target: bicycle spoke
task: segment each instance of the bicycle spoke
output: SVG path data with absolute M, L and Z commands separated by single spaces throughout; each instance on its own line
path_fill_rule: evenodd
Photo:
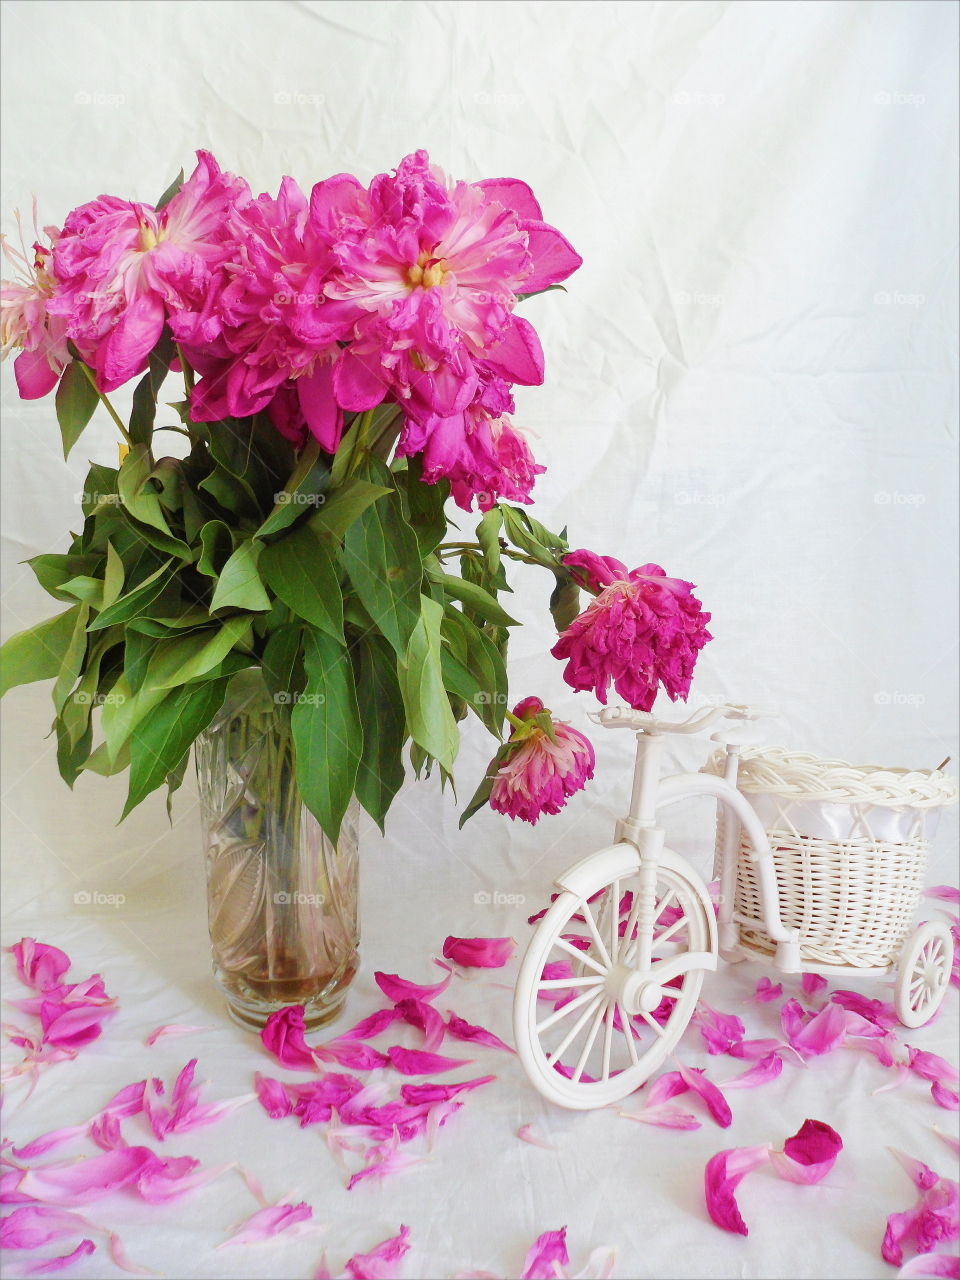
M 537 1033 L 542 1033 L 583 1006 L 587 1002 L 599 999 L 602 993 L 592 990 L 588 991 L 563 1005 L 560 1009 L 556 1010 L 546 1018 L 537 1024 Z
M 546 990 L 565 989 L 569 987 L 595 986 L 602 984 L 605 980 L 604 976 L 588 976 L 541 980 L 538 985 L 539 990 Z
M 595 1006 L 603 1000 L 603 993 L 596 993 L 592 998 L 591 1002 L 583 1012 L 581 1016 L 563 1039 L 558 1047 L 547 1055 L 547 1063 L 552 1066 L 561 1056 L 575 1039 L 595 1011 Z
M 658 947 L 669 940 L 675 933 L 686 925 L 687 921 L 685 916 L 682 916 L 665 930 L 654 937 L 653 942 L 654 948 Z
M 610 913 L 610 943 L 609 952 L 611 957 L 617 957 L 619 949 L 619 915 L 620 893 L 620 879 L 616 878 L 613 883 L 612 890 L 608 890 L 608 906 Z
M 608 968 L 611 967 L 611 960 L 599 932 L 590 907 L 584 899 L 582 905 L 585 916 L 585 921 L 595 943 L 599 954 L 603 962 Z
M 557 938 L 553 945 L 567 952 L 581 962 L 587 965 L 597 973 L 605 977 L 609 966 L 605 967 L 595 960 L 588 954 L 561 938 Z
M 612 1001 L 607 1004 L 605 1022 L 602 1067 L 602 1074 L 601 1078 L 605 1081 L 609 1079 L 610 1073 L 610 1064 L 612 1041 L 613 1022 L 615 1011 L 615 1005 Z
M 591 1028 L 574 1070 L 572 1081 L 578 1083 L 583 1073 L 597 1037 L 607 1007 L 606 1003 L 601 1003 L 597 1008 Z
M 621 1003 L 618 1001 L 616 1006 L 620 1016 L 622 1033 L 626 1041 L 633 1066 L 637 1066 L 639 1061 L 634 1040 L 634 1030 Z
M 646 1022 L 654 1031 L 659 1038 L 663 1038 L 665 1031 L 656 1020 L 644 1010 L 640 1009 L 640 1014 Z
M 659 920 L 663 913 L 670 904 L 673 898 L 677 897 L 677 892 L 675 888 L 671 887 L 668 892 L 656 905 L 654 917 L 654 925 Z
M 636 928 L 640 905 L 640 894 L 639 889 L 635 894 L 622 939 L 618 939 L 617 960 L 625 963 L 627 951 L 631 948 L 634 940 L 632 936 Z

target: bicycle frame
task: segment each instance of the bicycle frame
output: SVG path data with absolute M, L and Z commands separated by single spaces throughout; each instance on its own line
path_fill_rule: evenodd
M 782 972 L 798 972 L 801 968 L 799 931 L 785 926 L 781 918 L 773 855 L 762 823 L 736 785 L 740 747 L 728 743 L 724 777 L 707 774 L 678 774 L 663 778 L 660 773 L 665 743 L 663 734 L 646 727 L 637 733 L 637 751 L 629 813 L 617 823 L 615 840 L 633 844 L 640 854 L 641 888 L 655 884 L 658 857 L 664 843 L 665 832 L 658 820 L 661 810 L 682 800 L 709 795 L 727 810 L 721 864 L 720 897 L 718 917 L 720 954 L 727 960 L 744 959 L 739 943 L 739 924 L 734 909 L 737 853 L 741 826 L 747 833 L 751 842 L 761 898 L 765 930 L 776 945 L 775 963 Z M 640 968 L 649 963 L 649 955 L 639 954 Z M 649 950 L 650 940 L 647 936 L 642 951 Z

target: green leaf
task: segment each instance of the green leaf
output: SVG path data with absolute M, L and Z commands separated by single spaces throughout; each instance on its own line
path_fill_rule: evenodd
M 281 626 L 271 634 L 263 650 L 262 665 L 263 677 L 268 689 L 280 705 L 289 705 L 295 692 L 299 690 L 299 683 L 294 681 L 294 672 L 300 658 L 303 628 L 301 623 L 288 623 Z
M 153 463 L 149 450 L 144 444 L 136 444 L 129 451 L 123 461 L 118 476 L 117 485 L 120 501 L 131 517 L 146 528 L 142 535 L 154 544 L 187 560 L 193 559 L 189 545 L 174 537 L 170 530 L 163 512 L 158 491 L 154 488 Z M 160 539 L 150 535 L 146 530 L 152 530 L 161 535 Z
M 399 495 L 392 491 L 366 509 L 345 533 L 342 561 L 358 597 L 378 628 L 402 659 L 420 616 L 420 590 L 422 579 L 422 566 L 416 536 L 403 518 Z
M 459 825 L 461 829 L 471 816 L 487 804 L 499 769 L 511 753 L 513 744 L 504 743 L 500 748 L 488 767 L 487 771 L 474 794 L 460 818 Z
M 406 656 L 398 663 L 398 675 L 405 708 L 408 730 L 415 743 L 447 769 L 451 770 L 459 745 L 459 732 L 449 704 L 443 680 L 441 653 L 441 626 L 443 611 L 441 606 L 428 597 L 422 595 L 420 615 L 410 639 Z
M 555 586 L 550 598 L 550 610 L 558 633 L 565 631 L 580 613 L 580 588 L 570 573 L 558 573 Z
M 67 365 L 60 379 L 55 396 L 56 413 L 61 432 L 64 456 L 66 460 L 73 446 L 90 420 L 99 401 L 98 393 L 88 378 L 80 361 L 75 360 Z
M 487 571 L 491 578 L 496 578 L 501 565 L 500 533 L 503 523 L 503 516 L 499 506 L 495 505 L 484 513 L 476 528 L 477 540 L 482 548 Z
M 360 719 L 364 732 L 363 751 L 359 764 L 355 787 L 358 799 L 383 832 L 385 816 L 405 777 L 401 753 L 406 736 L 404 707 L 397 674 L 396 661 L 391 647 L 381 636 L 369 635 L 360 638 L 353 651 L 356 665 L 356 685 Z
M 541 565 L 556 570 L 561 556 L 567 549 L 565 542 L 547 530 L 524 511 L 506 504 L 499 504 L 503 516 L 505 531 L 511 543 L 529 555 Z
M 102 662 L 105 655 L 121 638 L 119 627 L 116 633 L 108 632 L 103 634 L 91 645 L 86 667 L 76 689 L 66 701 L 60 713 L 61 724 L 72 746 L 78 746 L 90 721 L 91 712 L 97 696 Z
M 398 479 L 401 493 L 405 501 L 405 515 L 418 540 L 422 559 L 433 552 L 446 534 L 447 524 L 444 506 L 449 493 L 449 482 L 444 479 L 434 484 L 428 484 L 422 481 L 422 463 L 419 455 L 409 458 L 407 467 Z
M 78 554 L 44 554 L 33 557 L 26 561 L 34 573 L 41 587 L 54 598 L 62 600 L 76 598 L 71 591 L 62 595 L 65 586 L 73 578 L 79 575 L 94 575 L 103 561 L 102 553 Z
M 102 607 L 103 587 L 103 580 L 86 575 L 81 575 L 70 579 L 61 589 L 63 595 L 89 605 L 97 611 Z
M 172 824 L 172 808 L 173 796 L 182 784 L 190 758 L 190 751 L 188 747 L 178 765 L 166 775 L 167 790 L 166 805 L 168 819 Z
M 107 560 L 104 573 L 103 590 L 101 608 L 105 609 L 117 601 L 123 589 L 125 573 L 122 559 L 112 544 L 108 539 L 107 546 Z
M 264 547 L 259 560 L 260 575 L 270 589 L 299 617 L 324 631 L 340 643 L 344 643 L 343 622 L 343 601 L 334 559 L 327 539 L 315 532 L 310 523 L 297 528 L 285 537 Z
M 233 552 L 233 539 L 229 526 L 222 521 L 216 519 L 205 522 L 199 532 L 202 551 L 196 567 L 200 573 L 213 578 L 219 578 L 221 571 Z
M 71 789 L 80 773 L 84 768 L 89 756 L 92 743 L 92 727 L 89 723 L 78 742 L 73 743 L 59 718 L 55 724 L 57 740 L 57 765 L 61 776 Z
M 100 727 L 105 739 L 106 755 L 114 763 L 136 727 L 167 695 L 167 690 L 156 688 L 146 689 L 141 687 L 134 693 L 125 674 L 119 676 L 106 696 L 102 708 Z
M 325 457 L 321 457 L 318 442 L 311 437 L 300 456 L 296 467 L 284 486 L 283 490 L 276 495 L 273 510 L 257 531 L 256 537 L 263 538 L 282 531 L 311 509 L 323 506 L 325 499 L 324 491 L 329 479 L 329 465 Z
M 227 619 L 221 627 L 197 631 L 169 640 L 160 641 L 145 673 L 143 685 L 144 690 L 174 688 L 208 673 L 215 667 L 236 647 L 249 642 L 252 620 L 243 613 Z
M 442 664 L 446 688 L 462 697 L 495 736 L 500 737 L 507 700 L 507 678 L 503 660 L 495 644 L 467 618 L 456 609 L 446 611 L 442 626 L 443 641 Z
M 68 697 L 82 671 L 87 649 L 87 623 L 90 611 L 88 605 L 81 604 L 75 619 L 73 631 L 64 649 L 60 666 L 53 692 L 53 703 L 59 716 Z
M 392 487 L 373 483 L 354 477 L 349 480 L 340 488 L 326 495 L 326 500 L 317 513 L 310 518 L 310 524 L 316 531 L 328 533 L 339 540 L 350 526 L 372 502 L 392 492 Z
M 129 768 L 130 760 L 129 742 L 123 745 L 115 760 L 111 760 L 105 743 L 101 743 L 92 753 L 83 765 L 85 771 L 93 772 L 103 777 L 114 776 Z
M 268 611 L 271 607 L 271 602 L 263 587 L 257 567 L 258 561 L 264 545 L 254 538 L 241 543 L 225 565 L 216 586 L 210 608 L 211 613 L 223 608 L 237 608 L 252 611 Z
M 161 196 L 154 209 L 158 212 L 161 211 L 180 190 L 184 181 L 184 171 L 182 167 L 178 174 Z
M 168 560 L 135 587 L 119 597 L 110 605 L 102 610 L 90 624 L 90 631 L 101 630 L 134 617 L 141 613 L 152 604 L 172 579 L 173 571 L 170 567 L 172 561 Z
M 75 632 L 77 621 L 85 607 L 77 604 L 64 612 L 10 637 L 0 650 L 0 696 L 16 686 L 57 677 L 61 669 L 64 654 Z
M 141 689 L 147 667 L 157 647 L 158 639 L 150 634 L 128 625 L 125 634 L 123 666 L 123 673 L 131 692 L 135 694 Z
M 147 370 L 134 390 L 129 427 L 131 437 L 135 444 L 150 445 L 154 428 L 159 392 L 175 353 L 174 344 L 166 333 L 149 357 Z
M 130 768 L 128 793 L 121 821 L 151 792 L 162 784 L 169 774 L 176 769 L 196 738 L 210 723 L 223 703 L 228 679 L 223 679 L 181 687 L 170 692 L 134 730 L 130 742 Z
M 331 841 L 336 843 L 344 814 L 353 794 L 363 745 L 363 737 L 350 658 L 342 646 L 326 633 L 312 627 L 305 631 L 304 652 L 307 679 L 303 695 L 293 708 L 291 722 L 296 754 L 297 779 L 305 802 Z
M 451 576 L 438 569 L 428 566 L 427 573 L 431 580 L 440 584 L 448 597 L 460 601 L 473 613 L 477 614 L 486 621 L 505 627 L 520 625 L 505 612 L 494 597 L 482 587 L 464 579 Z

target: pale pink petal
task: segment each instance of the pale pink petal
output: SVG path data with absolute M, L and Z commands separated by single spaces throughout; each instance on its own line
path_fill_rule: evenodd
M 960 1155 L 960 1142 L 954 1135 L 946 1133 L 934 1126 L 933 1131 L 948 1145 L 955 1155 Z
M 735 1015 L 722 1013 L 713 1009 L 702 1001 L 698 1005 L 694 1018 L 706 1043 L 708 1053 L 712 1055 L 727 1053 L 744 1039 L 745 1029 L 742 1020 Z
M 106 1234 L 111 1259 L 118 1268 L 131 1274 L 145 1276 L 156 1276 L 162 1274 L 147 1267 L 132 1262 L 127 1255 L 123 1244 L 119 1236 L 110 1230 Z
M 957 1069 L 945 1059 L 936 1054 L 926 1051 L 917 1050 L 912 1046 L 907 1046 L 909 1059 L 909 1067 L 913 1072 L 930 1081 L 956 1086 L 960 1081 L 960 1074 Z
M 459 938 L 448 935 L 443 946 L 443 956 L 465 967 L 499 968 L 505 965 L 515 950 L 516 944 L 512 938 Z
M 711 1219 L 719 1226 L 726 1230 L 747 1236 L 748 1229 L 740 1213 L 734 1194 L 735 1190 L 746 1174 L 768 1161 L 770 1156 L 769 1145 L 724 1150 L 711 1158 L 706 1167 L 704 1183 L 706 1206 Z
M 924 1163 L 909 1156 L 898 1149 L 890 1147 L 889 1151 L 898 1161 L 919 1189 L 926 1190 L 934 1186 L 939 1180 L 939 1176 Z
M 394 1069 L 404 1075 L 425 1075 L 448 1071 L 471 1064 L 470 1060 L 455 1059 L 417 1050 L 409 1050 L 399 1046 L 391 1046 L 387 1051 L 390 1062 Z
M 90 1126 L 89 1122 L 81 1125 L 64 1127 L 50 1132 L 21 1147 L 13 1149 L 13 1154 L 20 1159 L 30 1160 L 53 1150 L 76 1137 L 88 1134 Z
M 469 1042 L 482 1044 L 489 1047 L 506 1050 L 511 1053 L 516 1052 L 493 1033 L 479 1026 L 470 1024 L 455 1014 L 450 1013 L 447 1025 L 448 1033 L 455 1039 Z
M 936 1103 L 943 1108 L 954 1111 L 960 1110 L 960 1094 L 937 1081 L 931 1085 L 931 1095 Z
M 84 1239 L 69 1254 L 36 1261 L 26 1267 L 23 1274 L 28 1275 L 39 1275 L 48 1274 L 59 1271 L 71 1266 L 82 1258 L 95 1252 L 96 1247 L 93 1241 L 89 1239 Z
M 782 983 L 772 984 L 769 978 L 765 976 L 759 979 L 756 985 L 754 995 L 754 999 L 758 1002 L 765 1003 L 774 1001 L 780 998 L 783 993 L 783 988 Z
M 321 1255 L 321 1260 L 314 1272 L 312 1280 L 334 1280 L 327 1263 L 326 1254 Z
M 350 1258 L 346 1264 L 346 1271 L 351 1280 L 397 1280 L 400 1262 L 409 1249 L 409 1227 L 401 1226 L 399 1234 L 383 1242 L 367 1254 L 357 1254 Z
M 571 1280 L 610 1280 L 616 1261 L 616 1251 L 608 1246 L 602 1246 L 592 1250 L 583 1269 L 574 1276 Z
M 839 1004 L 829 1003 L 803 1027 L 789 1037 L 792 1047 L 805 1056 L 819 1056 L 831 1051 L 841 1043 L 846 1033 L 846 1012 Z
M 898 1064 L 894 1079 L 872 1091 L 871 1096 L 876 1096 L 885 1092 L 891 1091 L 901 1086 L 910 1075 L 909 1067 L 905 1064 Z
M 690 1131 L 701 1128 L 701 1122 L 694 1116 L 668 1104 L 660 1104 L 646 1107 L 638 1112 L 618 1111 L 619 1116 L 641 1123 L 664 1128 Z
M 936 1253 L 922 1253 L 914 1256 L 898 1271 L 898 1280 L 911 1280 L 927 1277 L 937 1280 L 942 1277 L 948 1280 L 960 1280 L 960 1256 Z
M 80 1215 L 64 1209 L 39 1205 L 26 1205 L 17 1208 L 4 1218 L 0 1219 L 0 1247 L 13 1250 L 40 1248 L 66 1235 L 75 1235 L 89 1228 L 89 1223 Z
M 147 1047 L 151 1047 L 160 1039 L 166 1037 L 174 1037 L 209 1030 L 207 1026 L 181 1024 L 172 1023 L 159 1026 L 147 1036 L 144 1042 Z
M 899 1020 L 894 1007 L 891 1003 L 869 998 L 856 992 L 844 990 L 836 990 L 831 993 L 830 1000 L 853 1012 L 858 1014 L 887 1031 L 899 1025 Z
M 723 1082 L 720 1087 L 725 1090 L 739 1088 L 752 1088 L 768 1083 L 780 1076 L 783 1068 L 783 1061 L 777 1053 L 770 1053 L 746 1071 L 731 1079 Z
M 262 1242 L 289 1230 L 298 1224 L 313 1218 L 313 1208 L 304 1201 L 297 1204 L 283 1204 L 265 1207 L 258 1210 L 237 1227 L 228 1239 L 219 1247 Z
M 531 1124 L 525 1124 L 518 1129 L 517 1133 L 517 1137 L 528 1144 L 550 1150 L 556 1150 L 555 1145 L 547 1142 L 536 1136 L 533 1132 Z
M 528 1252 L 521 1275 L 521 1280 L 556 1280 L 559 1268 L 564 1268 L 570 1263 L 565 1241 L 567 1228 L 563 1227 L 559 1230 L 542 1233 Z
M 225 1164 L 205 1169 L 199 1167 L 199 1162 L 187 1156 L 163 1161 L 151 1153 L 154 1161 L 146 1165 L 137 1179 L 137 1189 L 142 1198 L 149 1203 L 164 1203 L 218 1178 L 233 1166 Z
M 419 985 L 403 979 L 397 975 L 375 972 L 374 978 L 383 993 L 395 1003 L 407 998 L 419 999 L 429 1002 L 446 989 L 452 979 L 452 971 L 448 971 L 447 977 L 439 983 L 431 985 Z
M 760 1060 L 774 1053 L 782 1051 L 789 1051 L 802 1062 L 801 1056 L 789 1044 L 784 1041 L 771 1038 L 744 1040 L 730 1049 L 730 1055 L 745 1060 Z
M 144 1147 L 128 1147 L 85 1158 L 79 1161 L 62 1162 L 26 1171 L 18 1181 L 17 1191 L 41 1203 L 66 1206 L 87 1204 L 117 1189 L 137 1182 L 147 1167 L 158 1158 Z
M 423 1161 L 419 1158 L 410 1156 L 399 1150 L 399 1137 L 395 1134 L 393 1138 L 368 1150 L 364 1157 L 366 1163 L 365 1167 L 350 1178 L 346 1189 L 351 1190 L 363 1180 L 373 1178 L 379 1181 L 386 1176 L 403 1171 Z
M 395 1007 L 377 1011 L 362 1020 L 349 1030 L 336 1037 L 337 1041 L 350 1040 L 364 1040 L 372 1038 L 384 1031 L 396 1021 L 400 1015 Z

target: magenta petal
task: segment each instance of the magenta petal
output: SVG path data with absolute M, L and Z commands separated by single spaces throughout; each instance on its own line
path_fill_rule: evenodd
M 514 314 L 505 330 L 503 339 L 495 346 L 483 352 L 485 361 L 507 380 L 524 385 L 541 385 L 544 374 L 544 362 L 542 348 L 536 332 L 528 321 Z
M 334 396 L 333 387 L 333 364 L 325 363 L 317 366 L 313 373 L 300 378 L 296 382 L 300 405 L 309 430 L 325 452 L 335 453 L 343 431 L 343 412 Z
M 746 1071 L 722 1084 L 723 1089 L 756 1087 L 767 1083 L 779 1077 L 783 1069 L 783 1061 L 776 1052 L 767 1055 Z
M 801 979 L 801 988 L 804 995 L 808 1000 L 822 993 L 827 988 L 827 981 L 825 977 L 821 975 L 813 973 L 803 973 Z
M 93 1241 L 89 1239 L 84 1239 L 67 1255 L 40 1260 L 27 1267 L 25 1274 L 30 1275 L 41 1275 L 59 1271 L 71 1266 L 83 1257 L 88 1256 L 95 1252 L 96 1247 Z
M 521 220 L 542 221 L 543 214 L 531 188 L 521 180 L 512 178 L 483 179 L 472 185 L 480 187 L 489 198 L 498 202 L 505 208 L 514 211 Z
M 451 1013 L 447 1025 L 447 1029 L 450 1036 L 458 1040 L 481 1044 L 494 1048 L 502 1049 L 508 1052 L 514 1052 L 514 1050 L 493 1033 L 480 1026 L 472 1025 L 456 1015 Z
M 317 1065 L 313 1050 L 305 1043 L 305 1022 L 303 1005 L 284 1007 L 270 1015 L 261 1033 L 261 1042 L 286 1067 L 303 1070 L 315 1070 Z
M 401 1086 L 401 1094 L 404 1100 L 410 1104 L 433 1103 L 448 1101 L 457 1097 L 460 1093 L 468 1091 L 494 1081 L 498 1077 L 490 1075 L 449 1085 L 435 1083 L 413 1084 L 405 1084 Z
M 136 1182 L 148 1166 L 158 1158 L 145 1147 L 125 1147 L 80 1160 L 49 1165 L 27 1171 L 19 1180 L 17 1190 L 42 1203 L 67 1206 L 87 1204 L 119 1188 Z
M 15 959 L 18 975 L 24 984 L 38 991 L 44 991 L 58 984 L 70 968 L 71 960 L 61 949 L 37 942 L 32 938 L 26 937 L 9 949 Z
M 452 978 L 452 971 L 441 982 L 431 985 L 419 985 L 403 979 L 397 975 L 375 972 L 374 978 L 383 993 L 395 1003 L 408 998 L 418 999 L 429 1002 L 446 989 Z
M 512 938 L 459 938 L 448 935 L 443 946 L 443 956 L 465 967 L 499 968 L 504 966 L 510 958 L 516 945 Z
M 818 1164 L 836 1159 L 843 1146 L 841 1138 L 833 1128 L 824 1122 L 806 1119 L 798 1132 L 785 1142 L 783 1151 L 791 1160 L 804 1165 Z
M 0 1220 L 0 1247 L 13 1250 L 25 1249 L 30 1250 L 42 1247 L 68 1234 L 75 1235 L 89 1227 L 89 1223 L 81 1216 L 70 1211 L 53 1207 L 37 1205 L 29 1205 L 14 1209 L 10 1214 Z
M 334 367 L 333 388 L 338 404 L 344 409 L 361 413 L 375 407 L 383 401 L 390 388 L 377 360 L 371 357 L 359 355 L 347 348 L 341 354 Z
M 583 259 L 561 233 L 551 226 L 541 221 L 526 223 L 524 227 L 528 235 L 528 248 L 535 261 L 533 274 L 524 281 L 522 288 L 525 294 L 536 293 L 565 280 L 582 265 Z
M 688 1086 L 702 1097 L 716 1123 L 722 1127 L 729 1127 L 732 1122 L 732 1114 L 729 1104 L 717 1086 L 712 1083 L 701 1069 L 688 1069 L 681 1065 L 679 1069 L 680 1076 Z
M 560 1268 L 564 1268 L 570 1263 L 565 1241 L 567 1228 L 563 1227 L 558 1231 L 550 1231 L 542 1233 L 528 1252 L 521 1275 L 521 1280 L 556 1280 Z
M 285 1086 L 279 1081 L 266 1077 L 257 1072 L 254 1077 L 254 1081 L 257 1097 L 265 1111 L 273 1118 L 280 1118 L 290 1115 L 294 1110 Z
M 778 999 L 782 996 L 783 990 L 782 983 L 772 984 L 769 978 L 765 976 L 759 979 L 756 985 L 754 995 L 754 999 L 758 1002 L 764 1003 L 773 1001 Z
M 449 1071 L 461 1066 L 470 1065 L 470 1060 L 460 1060 L 422 1051 L 406 1049 L 400 1046 L 391 1046 L 387 1051 L 392 1067 L 403 1075 L 425 1075 Z
M 839 1004 L 829 1003 L 804 1026 L 789 1038 L 791 1045 L 804 1056 L 818 1056 L 830 1052 L 842 1042 L 846 1032 L 846 1012 Z
M 888 1148 L 920 1190 L 927 1190 L 934 1186 L 939 1180 L 939 1176 L 924 1163 L 909 1156 L 895 1148 Z
M 424 1034 L 423 1050 L 430 1052 L 435 1051 L 443 1041 L 447 1032 L 447 1027 L 440 1013 L 430 1004 L 422 1000 L 407 998 L 397 1003 L 395 1007 L 397 1012 L 406 1022 L 419 1028 Z
M 726 1230 L 747 1236 L 748 1229 L 740 1213 L 734 1194 L 737 1187 L 745 1175 L 769 1160 L 770 1152 L 768 1145 L 748 1148 L 738 1148 L 721 1151 L 708 1162 L 705 1171 L 705 1196 L 708 1213 L 715 1223 Z
M 943 884 L 927 888 L 924 892 L 924 896 L 930 898 L 950 902 L 956 904 L 960 904 L 960 888 Z
M 953 1111 L 960 1110 L 960 1095 L 957 1091 L 949 1089 L 939 1081 L 935 1081 L 931 1086 L 931 1095 L 936 1103 L 943 1108 Z
M 401 1016 L 395 1007 L 377 1011 L 362 1020 L 349 1030 L 340 1034 L 336 1039 L 339 1041 L 364 1040 L 372 1038 L 379 1034 L 393 1024 Z
M 645 1095 L 645 1101 L 648 1106 L 656 1106 L 688 1090 L 690 1086 L 677 1070 L 665 1073 L 656 1079 Z
M 26 400 L 38 399 L 48 394 L 59 381 L 60 373 L 51 367 L 46 351 L 41 348 L 33 351 L 22 350 L 14 361 L 14 374 L 20 398 Z
M 396 1280 L 399 1262 L 409 1250 L 409 1227 L 401 1226 L 399 1234 L 384 1241 L 367 1254 L 357 1254 L 350 1258 L 346 1264 L 346 1271 L 351 1280 Z

